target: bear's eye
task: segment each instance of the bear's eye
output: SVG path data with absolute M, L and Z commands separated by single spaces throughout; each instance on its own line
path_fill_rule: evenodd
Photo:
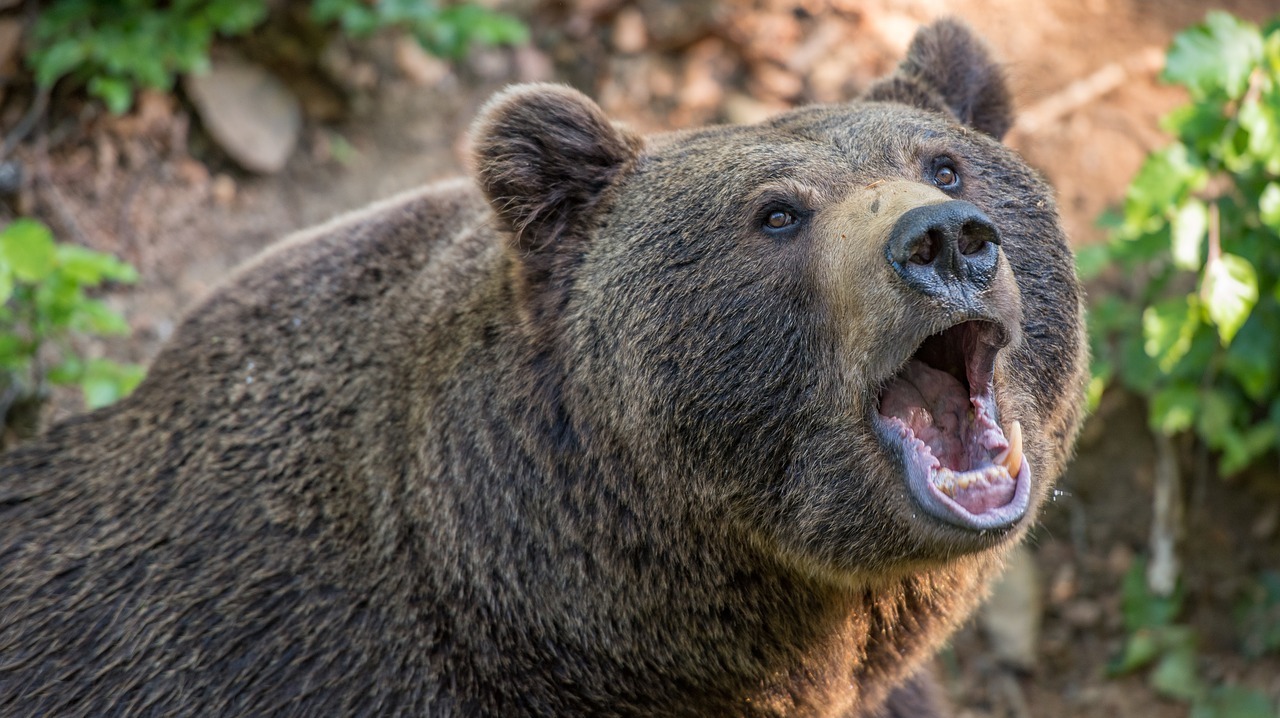
M 768 214 L 765 220 L 765 226 L 773 230 L 783 229 L 795 223 L 797 219 L 795 215 L 787 210 L 775 209 Z
M 941 158 L 934 161 L 934 166 L 932 172 L 932 179 L 934 184 L 945 191 L 951 192 L 960 188 L 960 176 L 949 158 Z

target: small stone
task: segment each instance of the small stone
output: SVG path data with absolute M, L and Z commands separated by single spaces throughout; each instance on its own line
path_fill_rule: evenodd
M 675 2 L 671 0 L 636 0 L 637 9 L 645 21 L 647 43 L 663 48 L 677 48 L 691 44 L 709 34 L 714 26 L 719 5 L 711 2 Z
M 469 56 L 470 66 L 481 77 L 491 80 L 503 80 L 509 78 L 511 70 L 507 50 L 499 48 L 475 49 Z
M 1050 583 L 1049 594 L 1049 602 L 1055 606 L 1064 604 L 1075 596 L 1077 589 L 1076 569 L 1072 563 L 1063 563 L 1057 569 Z
M 210 180 L 210 175 L 206 165 L 195 159 L 188 156 L 175 162 L 175 174 L 184 184 L 194 187 L 204 187 Z
M 993 654 L 1001 663 L 1019 670 L 1030 670 L 1035 668 L 1042 610 L 1039 577 L 1034 558 L 1025 546 L 1020 546 L 1011 553 L 1002 576 L 997 580 L 990 597 L 981 609 L 979 620 L 990 642 Z
M 233 203 L 237 194 L 237 186 L 235 181 L 229 176 L 225 174 L 219 174 L 213 178 L 210 189 L 211 195 L 216 203 L 222 207 L 228 207 Z
M 0 72 L 8 69 L 11 62 L 15 60 L 21 39 L 22 31 L 22 24 L 17 18 L 0 18 Z
M 0 198 L 15 196 L 20 192 L 23 186 L 23 166 L 16 160 L 7 160 L 0 162 Z
M 734 93 L 727 98 L 724 104 L 724 114 L 727 121 L 734 124 L 755 124 L 771 117 L 786 109 L 785 105 L 766 104 L 742 93 Z
M 894 13 L 870 14 L 867 19 L 869 25 L 868 30 L 880 40 L 888 49 L 890 54 L 896 57 L 904 56 L 920 24 L 919 20 L 908 15 Z
M 1108 572 L 1117 577 L 1127 574 L 1134 560 L 1134 551 L 1125 544 L 1115 544 L 1108 554 L 1106 562 Z
M 553 79 L 555 72 L 553 63 L 547 54 L 530 45 L 523 45 L 514 49 L 514 60 L 517 75 L 522 82 L 541 82 Z
M 238 164 L 251 171 L 266 174 L 277 172 L 283 168 L 296 145 L 300 133 L 302 113 L 297 99 L 273 76 L 259 66 L 232 59 L 215 60 L 208 74 L 186 76 L 185 86 L 205 127 L 213 138 Z
M 451 71 L 447 63 L 425 51 L 419 42 L 411 36 L 403 35 L 396 39 L 394 55 L 397 67 L 411 82 L 424 87 L 435 86 L 448 77 Z
M 1271 538 L 1276 532 L 1278 525 L 1280 525 L 1280 503 L 1272 503 L 1267 506 L 1253 523 L 1250 530 L 1252 537 L 1260 541 L 1264 541 Z
M 1076 628 L 1085 629 L 1096 627 L 1101 621 L 1103 614 L 1103 609 L 1097 602 L 1086 599 L 1080 599 L 1068 603 L 1062 610 L 1063 619 L 1069 624 Z
M 804 90 L 804 82 L 799 76 L 771 63 L 762 63 L 755 68 L 754 75 L 754 82 L 761 94 L 765 94 L 780 99 L 792 100 L 798 98 Z
M 685 74 L 679 95 L 680 104 L 693 109 L 704 109 L 717 106 L 724 97 L 724 84 L 716 71 L 725 52 L 723 41 L 713 38 L 699 42 L 690 49 L 687 55 Z
M 787 68 L 793 72 L 802 75 L 808 73 L 816 63 L 829 56 L 850 33 L 845 23 L 835 18 L 818 26 L 815 32 L 809 34 L 786 60 Z
M 642 52 L 648 44 L 648 37 L 644 18 L 639 9 L 632 7 L 627 7 L 619 12 L 613 25 L 612 41 L 615 49 L 619 52 L 628 54 Z
M 778 9 L 771 11 L 755 13 L 745 17 L 737 29 L 744 41 L 743 53 L 749 60 L 756 61 L 767 60 L 782 64 L 794 53 L 799 42 L 804 37 L 804 29 L 797 17 L 789 10 Z

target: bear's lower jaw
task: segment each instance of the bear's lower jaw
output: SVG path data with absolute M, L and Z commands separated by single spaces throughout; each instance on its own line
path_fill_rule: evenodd
M 1023 455 L 1020 422 L 1011 422 L 1007 436 L 997 422 L 994 392 L 994 362 L 1001 345 L 999 327 L 987 322 L 973 321 L 958 324 L 926 340 L 882 392 L 876 417 L 881 438 L 902 460 L 906 482 L 917 504 L 933 517 L 962 528 L 979 531 L 1006 528 L 1018 522 L 1026 513 L 1030 503 L 1031 468 Z

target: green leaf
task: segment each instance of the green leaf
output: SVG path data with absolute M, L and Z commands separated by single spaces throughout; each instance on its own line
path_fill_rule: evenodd
M 1187 430 L 1193 426 L 1202 401 L 1197 387 L 1182 385 L 1170 385 L 1157 390 L 1151 398 L 1149 409 L 1149 425 L 1154 430 L 1170 436 Z
M 4 306 L 13 294 L 14 286 L 12 271 L 3 257 L 0 257 L 0 307 Z
M 1190 718 L 1275 718 L 1278 714 L 1268 698 L 1264 693 L 1237 686 L 1223 686 L 1215 688 L 1196 701 L 1191 710 Z
M 30 360 L 32 353 L 32 347 L 15 335 L 6 333 L 0 333 L 0 368 L 11 370 L 23 369 Z
M 1160 646 L 1156 639 L 1155 634 L 1151 629 L 1139 629 L 1130 634 L 1126 640 L 1121 654 L 1110 661 L 1107 666 L 1108 675 L 1114 677 L 1127 674 L 1140 669 L 1154 662 L 1160 654 Z
M 1209 318 L 1216 326 L 1223 346 L 1228 346 L 1237 332 L 1247 319 L 1258 299 L 1258 279 L 1253 266 L 1245 259 L 1236 255 L 1224 253 L 1215 261 L 1211 261 L 1206 267 L 1204 278 L 1205 309 Z
M 69 325 L 72 330 L 102 335 L 126 335 L 130 332 L 130 328 L 126 320 L 120 315 L 112 310 L 99 300 L 85 299 L 75 306 L 74 313 Z
M 1192 192 L 1202 187 L 1207 181 L 1209 174 L 1184 144 L 1176 142 L 1149 155 L 1133 180 L 1126 194 L 1125 211 L 1125 229 L 1130 232 L 1151 232 L 1164 222 L 1168 208 L 1179 204 Z
M 47 227 L 36 221 L 28 219 L 19 219 L 12 223 L 0 233 L 0 259 L 4 260 L 15 277 L 19 280 L 35 283 L 43 279 L 54 269 L 55 252 L 55 244 L 51 233 Z
M 1273 231 L 1280 234 L 1280 183 L 1270 182 L 1261 193 L 1258 200 L 1259 218 Z
M 1151 683 L 1157 692 L 1167 697 L 1189 701 L 1196 699 L 1204 694 L 1205 688 L 1198 677 L 1196 669 L 1196 655 L 1194 635 L 1188 627 L 1171 627 L 1165 631 L 1166 650 L 1153 670 L 1151 676 Z
M 1221 141 L 1230 124 L 1231 120 L 1223 104 L 1219 102 L 1202 102 L 1188 104 L 1174 109 L 1161 120 L 1161 127 L 1174 136 L 1200 156 L 1215 154 L 1212 149 Z
M 1095 373 L 1090 379 L 1086 388 L 1086 410 L 1091 413 L 1097 410 L 1100 405 L 1102 397 L 1105 391 L 1111 371 Z
M 1205 23 L 1189 28 L 1176 36 L 1167 56 L 1163 79 L 1187 86 L 1193 98 L 1200 99 L 1219 94 L 1235 99 L 1241 97 L 1248 87 L 1249 75 L 1262 58 L 1263 44 L 1257 25 L 1239 20 L 1224 11 L 1208 12 Z
M 1272 329 L 1280 326 L 1280 309 L 1275 300 L 1268 300 L 1258 304 L 1227 350 L 1223 365 L 1224 370 L 1237 381 L 1250 400 L 1261 403 L 1274 394 L 1280 381 L 1280 365 L 1275 358 L 1280 357 L 1280 333 Z
M 133 103 L 133 86 L 124 79 L 103 75 L 99 75 L 90 79 L 88 86 L 88 93 L 104 101 L 110 112 L 116 115 L 121 115 L 128 111 Z
M 1248 658 L 1256 660 L 1271 651 L 1280 650 L 1280 571 L 1263 571 L 1255 581 L 1250 581 L 1246 587 L 1246 592 L 1236 610 L 1236 621 L 1243 654 Z
M 1248 134 L 1247 150 L 1259 164 L 1265 164 L 1280 152 L 1280 97 L 1274 90 L 1259 97 L 1247 97 L 1242 103 L 1237 116 L 1240 125 Z
M 120 364 L 104 359 L 94 359 L 86 365 L 84 375 L 80 382 L 88 408 L 95 409 L 111 404 L 132 392 L 144 377 L 145 372 L 140 366 L 129 364 Z
M 46 374 L 46 379 L 53 384 L 63 386 L 77 384 L 84 373 L 84 364 L 78 356 L 72 355 L 64 358 L 61 362 L 50 369 Z
M 36 81 L 39 86 L 48 88 L 85 61 L 87 54 L 85 44 L 81 38 L 67 37 L 47 47 L 39 48 L 33 51 L 30 61 L 36 72 Z M 45 21 L 43 17 L 38 23 Z
M 1146 582 L 1146 572 L 1147 562 L 1143 557 L 1133 562 L 1123 580 L 1121 588 L 1122 612 L 1126 629 L 1133 632 L 1143 629 L 1158 629 L 1171 626 L 1181 609 L 1182 599 L 1181 586 L 1170 596 L 1164 597 L 1149 593 Z
M 1091 280 L 1100 274 L 1113 260 L 1106 244 L 1097 243 L 1075 249 L 1075 256 L 1078 276 L 1083 281 Z
M 1234 394 L 1218 389 L 1209 389 L 1199 394 L 1199 405 L 1194 418 L 1197 430 L 1211 448 L 1220 449 L 1229 441 L 1229 437 L 1235 433 L 1235 420 L 1239 403 Z
M 1276 427 L 1271 424 L 1257 424 L 1242 432 L 1233 430 L 1222 435 L 1221 440 L 1222 455 L 1219 462 L 1219 472 L 1225 477 L 1230 477 L 1246 468 L 1268 451 L 1275 445 L 1277 434 Z
M 1143 347 L 1146 355 L 1156 360 L 1161 372 L 1168 374 L 1186 354 L 1190 350 L 1195 333 L 1200 322 L 1199 298 L 1192 294 L 1184 297 L 1175 297 L 1149 307 L 1142 313 Z
M 1172 254 L 1175 266 L 1190 271 L 1200 270 L 1201 262 L 1201 247 L 1207 235 L 1209 220 L 1208 205 L 1197 199 L 1191 199 L 1177 209 L 1171 221 L 1172 237 Z
M 108 279 L 116 282 L 132 283 L 137 281 L 137 272 L 133 267 L 109 254 L 97 252 L 75 244 L 60 244 L 57 249 L 57 260 L 60 273 L 81 286 L 95 286 Z

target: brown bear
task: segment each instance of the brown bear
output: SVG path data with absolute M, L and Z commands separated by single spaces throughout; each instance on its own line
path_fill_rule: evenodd
M 925 665 L 953 629 L 970 614 L 1007 550 L 1022 538 L 1069 454 L 1077 429 L 1086 364 L 1080 291 L 1049 187 L 998 139 L 1011 124 L 1009 91 L 983 45 L 960 22 L 942 21 L 920 31 L 900 68 L 852 104 L 799 108 L 760 123 L 643 137 L 612 123 L 581 93 L 551 84 L 513 87 L 490 101 L 473 128 L 474 179 L 427 187 L 294 237 L 250 263 L 189 314 L 134 395 L 114 406 L 66 422 L 0 459 L 0 715 L 545 716 L 927 716 L 941 713 Z

